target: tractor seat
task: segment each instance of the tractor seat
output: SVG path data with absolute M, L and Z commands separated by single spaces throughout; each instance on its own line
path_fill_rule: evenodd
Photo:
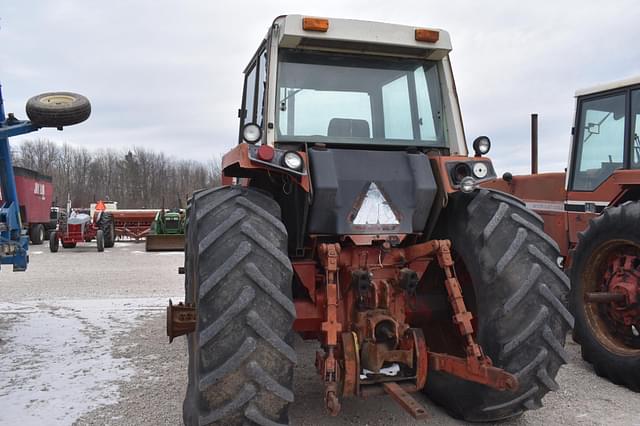
M 370 138 L 370 129 L 367 120 L 357 119 L 334 118 L 330 120 L 327 133 L 327 137 L 345 137 Z

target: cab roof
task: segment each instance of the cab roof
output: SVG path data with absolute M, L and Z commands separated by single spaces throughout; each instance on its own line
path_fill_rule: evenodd
M 606 83 L 582 89 L 576 91 L 575 96 L 577 97 L 613 90 L 626 87 L 640 84 L 640 74 L 629 78 L 608 83 Z
M 439 60 L 446 56 L 452 48 L 449 33 L 440 29 L 347 19 L 329 18 L 317 18 L 309 16 L 295 15 L 288 15 L 276 19 L 275 23 L 279 24 L 281 29 L 279 35 L 279 46 L 285 48 L 294 48 L 335 51 L 347 51 L 405 57 L 415 57 L 433 60 Z M 328 21 L 328 27 L 323 31 L 303 29 L 303 21 L 306 17 Z M 416 29 L 424 29 L 433 32 L 437 32 L 437 41 L 430 42 L 416 40 Z

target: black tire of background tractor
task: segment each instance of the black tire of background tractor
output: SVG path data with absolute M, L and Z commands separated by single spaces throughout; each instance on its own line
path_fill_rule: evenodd
M 29 99 L 26 105 L 26 113 L 30 120 L 36 125 L 40 127 L 60 127 L 73 125 L 84 121 L 89 118 L 91 111 L 91 105 L 88 99 L 81 95 L 69 92 L 51 92 L 38 95 Z
M 56 231 L 52 231 L 51 233 L 50 231 L 49 242 L 49 247 L 51 252 L 53 253 L 58 252 L 59 246 L 59 241 L 58 236 Z
M 640 391 L 640 349 L 634 350 L 619 343 L 624 353 L 616 353 L 612 351 L 618 349 L 614 343 L 610 343 L 612 350 L 607 349 L 603 340 L 607 337 L 601 336 L 599 339 L 587 316 L 584 300 L 584 283 L 583 275 L 586 266 L 598 263 L 592 256 L 599 254 L 604 255 L 602 245 L 615 240 L 627 242 L 640 246 L 640 202 L 631 202 L 621 206 L 604 209 L 603 214 L 593 219 L 586 230 L 578 235 L 578 242 L 569 272 L 572 284 L 572 289 L 570 293 L 570 308 L 576 319 L 573 336 L 575 341 L 581 345 L 582 356 L 584 360 L 592 364 L 597 374 L 607 378 L 614 383 L 627 387 L 636 392 Z
M 97 251 L 99 252 L 103 252 L 105 247 L 105 239 L 104 232 L 100 229 L 99 228 L 96 232 L 96 237 Z
M 100 217 L 97 223 L 98 227 L 103 231 L 104 235 L 104 248 L 112 248 L 115 243 L 115 227 L 113 217 L 110 213 L 103 212 Z
M 486 386 L 459 379 L 441 372 L 429 371 L 425 391 L 430 398 L 445 407 L 453 416 L 469 421 L 494 421 L 519 415 L 528 409 L 540 408 L 543 395 L 559 387 L 554 380 L 561 364 L 569 362 L 564 347 L 566 333 L 573 325 L 573 317 L 566 308 L 569 280 L 555 264 L 559 253 L 556 243 L 542 231 L 543 220 L 535 213 L 525 208 L 522 202 L 506 194 L 483 189 L 468 195 L 461 193 L 453 195 L 443 215 L 449 219 L 448 230 L 453 250 L 461 257 L 473 283 L 476 302 L 476 340 L 495 365 L 515 375 L 519 381 L 519 388 L 515 392 L 494 390 Z
M 45 237 L 45 230 L 43 225 L 41 224 L 36 224 L 31 227 L 30 232 L 30 239 L 32 244 L 35 245 L 39 245 L 43 244 L 43 241 Z
M 63 248 L 68 249 L 72 249 L 76 247 L 77 243 L 74 242 L 70 243 L 65 243 L 63 242 L 62 244 Z
M 292 346 L 295 311 L 291 293 L 292 268 L 287 253 L 287 232 L 280 219 L 280 207 L 269 195 L 250 188 L 223 187 L 199 192 L 193 196 L 189 208 L 185 266 L 186 302 L 196 302 L 198 311 L 196 331 L 188 336 L 189 356 L 189 383 L 183 409 L 185 425 L 243 425 L 248 424 L 271 425 L 288 424 L 288 406 L 293 400 L 293 369 L 297 356 Z

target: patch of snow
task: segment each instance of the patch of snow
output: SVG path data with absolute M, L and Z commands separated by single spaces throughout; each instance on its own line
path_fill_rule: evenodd
M 164 311 L 167 302 L 165 298 L 141 298 L 137 299 L 112 299 L 32 301 L 18 303 L 0 303 L 0 317 L 5 321 L 0 329 L 0 337 L 3 343 L 0 347 L 0 424 L 41 425 L 69 425 L 83 414 L 103 405 L 115 403 L 119 398 L 117 381 L 128 380 L 134 374 L 131 359 L 115 357 L 112 353 L 114 341 L 118 334 L 126 332 L 151 311 Z

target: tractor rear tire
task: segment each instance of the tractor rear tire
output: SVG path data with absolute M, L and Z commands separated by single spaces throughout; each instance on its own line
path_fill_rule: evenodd
M 63 248 L 68 249 L 72 249 L 76 247 L 77 243 L 74 242 L 70 243 L 64 243 L 63 241 L 62 246 Z
M 42 245 L 45 237 L 45 230 L 43 225 L 41 224 L 36 224 L 31 227 L 30 232 L 30 239 L 32 244 L 35 245 Z
M 49 247 L 51 252 L 53 253 L 58 252 L 59 248 L 59 241 L 58 236 L 56 231 L 51 231 L 49 237 Z
M 114 224 L 113 217 L 110 213 L 103 212 L 100 216 L 100 218 L 97 223 L 98 227 L 103 230 L 104 236 L 104 248 L 112 248 L 115 243 L 115 228 Z
M 104 233 L 101 228 L 96 231 L 96 235 L 97 251 L 100 252 L 104 252 L 105 244 L 105 238 Z
M 295 316 L 291 284 L 293 270 L 287 254 L 287 232 L 280 219 L 280 207 L 269 195 L 258 190 L 233 186 L 201 191 L 192 197 L 188 211 L 185 269 L 186 301 L 197 304 L 197 329 L 188 336 L 189 358 L 189 382 L 182 412 L 185 425 L 242 425 L 249 424 L 272 425 L 288 423 L 288 406 L 293 400 L 293 369 L 297 359 L 292 344 L 292 327 Z
M 515 391 L 499 391 L 437 371 L 429 371 L 426 389 L 428 396 L 456 417 L 468 421 L 490 422 L 517 416 L 529 409 L 539 408 L 544 394 L 559 388 L 554 379 L 561 365 L 569 361 L 564 345 L 567 332 L 573 325 L 574 318 L 566 308 L 569 280 L 556 264 L 559 253 L 557 244 L 543 232 L 543 221 L 537 214 L 527 209 L 522 201 L 503 193 L 483 189 L 468 195 L 459 192 L 452 197 L 444 214 L 448 219 L 448 234 L 458 262 L 462 261 L 472 281 L 475 299 L 475 310 L 470 306 L 468 293 L 465 298 L 475 316 L 475 337 L 495 366 L 502 368 L 516 376 L 520 387 Z
M 570 306 L 576 320 L 573 336 L 575 341 L 580 344 L 583 359 L 592 364 L 597 374 L 637 392 L 640 392 L 640 337 L 635 336 L 631 327 L 614 321 L 607 310 L 612 308 L 607 304 L 585 304 L 584 299 L 585 293 L 603 291 L 604 274 L 617 253 L 633 255 L 635 259 L 630 262 L 631 270 L 627 270 L 626 280 L 635 279 L 637 288 L 640 271 L 640 202 L 631 202 L 618 207 L 606 208 L 602 215 L 593 219 L 586 230 L 578 235 L 578 242 L 569 273 L 572 284 L 570 295 Z M 640 328 L 640 323 L 636 322 L 635 327 Z

